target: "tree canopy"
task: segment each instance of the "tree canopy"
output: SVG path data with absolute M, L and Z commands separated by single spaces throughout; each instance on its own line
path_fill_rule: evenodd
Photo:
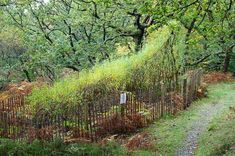
M 162 27 L 173 20 L 180 22 L 182 26 L 186 29 L 186 38 L 182 41 L 187 45 L 182 48 L 183 65 L 185 69 L 197 67 L 202 67 L 208 70 L 219 70 L 235 72 L 235 54 L 234 50 L 235 40 L 235 26 L 234 0 L 171 0 L 169 1 L 161 0 L 66 0 L 0 0 L 0 44 L 1 50 L 0 63 L 1 67 L 0 72 L 0 81 L 2 84 L 7 82 L 24 80 L 33 81 L 40 77 L 50 81 L 53 81 L 63 76 L 61 73 L 74 72 L 79 72 L 83 69 L 91 68 L 93 66 L 106 60 L 112 60 L 125 55 L 131 55 L 142 50 L 145 39 L 150 33 Z

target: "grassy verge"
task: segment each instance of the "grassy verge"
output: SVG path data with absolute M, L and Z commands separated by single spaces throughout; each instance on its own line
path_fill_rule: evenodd
M 228 87 L 231 91 L 228 95 L 220 99 L 219 102 L 223 102 L 224 106 L 224 109 L 220 111 L 220 115 L 219 113 L 212 121 L 209 126 L 207 131 L 203 134 L 199 141 L 199 146 L 196 155 L 201 156 L 209 156 L 232 155 L 230 156 L 235 155 L 235 85 L 234 84 L 228 85 L 226 89 L 224 86 L 224 91 L 228 91 L 227 90 Z
M 23 141 L 19 142 L 11 141 L 13 140 L 4 139 L 0 139 L 0 155 L 3 156 L 33 156 L 85 156 L 101 156 L 105 155 L 114 156 L 122 156 L 126 155 L 126 150 L 120 146 L 115 143 L 111 142 L 104 146 L 93 144 L 77 143 L 68 145 L 64 144 L 62 140 L 56 140 L 49 142 L 43 142 L 37 141 L 37 140 L 30 144 L 27 143 Z
M 187 111 L 184 111 L 180 113 L 176 116 L 175 117 L 167 116 L 159 121 L 158 121 L 149 128 L 146 130 L 148 131 L 154 136 L 155 140 L 154 145 L 155 143 L 155 147 L 152 151 L 152 153 L 148 153 L 148 155 L 174 155 L 175 151 L 180 147 L 181 147 L 183 142 L 186 137 L 187 133 L 194 122 L 192 122 L 196 120 L 201 117 L 199 115 L 199 110 L 200 111 L 209 104 L 216 103 L 219 101 L 222 102 L 231 101 L 231 94 L 234 92 L 235 84 L 223 83 L 221 84 L 211 85 L 208 90 L 209 90 L 209 97 L 207 98 L 202 99 L 195 102 L 189 107 Z M 229 104 L 225 103 L 224 108 L 225 109 L 226 109 L 231 105 Z M 223 113 L 222 109 L 219 113 Z

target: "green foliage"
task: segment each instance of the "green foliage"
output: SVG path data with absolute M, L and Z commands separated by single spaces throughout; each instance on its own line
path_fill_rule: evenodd
M 5 139 L 0 139 L 0 155 L 7 155 L 11 156 L 16 155 L 28 156 L 32 155 L 37 156 L 65 156 L 63 155 L 70 156 L 81 156 L 85 155 L 94 156 L 98 156 L 106 154 L 114 156 L 124 156 L 126 152 L 126 150 L 115 143 L 111 142 L 108 142 L 106 146 L 101 146 L 96 144 L 92 144 L 78 143 L 68 145 L 64 144 L 62 140 L 58 139 L 54 141 L 50 142 L 41 142 L 37 140 L 36 139 L 33 143 L 29 144 L 23 141 L 16 141 Z
M 125 155 L 127 151 L 123 148 L 122 148 L 116 143 L 112 142 L 108 142 L 106 145 L 102 146 L 95 144 L 75 144 L 69 145 L 67 151 L 68 151 L 68 155 L 75 155 L 73 156 L 86 155 L 97 156 L 104 155 L 108 154 L 114 156 L 120 156 Z
M 227 59 L 231 65 L 234 61 L 230 56 L 233 55 L 232 52 L 235 44 L 234 39 L 234 33 L 235 29 L 233 27 L 235 21 L 234 14 L 235 5 L 234 1 L 230 0 L 222 0 L 218 1 L 206 0 L 195 1 L 187 0 L 183 0 L 179 2 L 178 0 L 166 1 L 165 0 L 153 1 L 150 0 L 145 3 L 149 3 L 150 5 L 145 6 L 144 12 L 148 14 L 152 14 L 158 23 L 159 25 L 169 20 L 176 19 L 182 23 L 187 30 L 187 36 L 185 40 L 186 46 L 185 52 L 183 54 L 185 65 L 194 68 L 200 66 L 207 70 L 225 70 L 224 68 L 228 69 L 225 62 Z M 233 67 L 232 69 L 230 64 L 230 71 L 234 72 L 233 71 Z
M 115 50 L 119 44 L 127 46 L 128 45 L 133 50 L 134 44 L 131 38 L 136 31 L 134 23 L 135 18 L 130 17 L 127 12 L 132 12 L 132 7 L 138 5 L 130 1 L 121 1 L 117 3 L 113 1 L 80 1 L 74 0 L 76 1 L 25 1 L 21 3 L 13 2 L 6 7 L 2 8 L 5 14 L 3 17 L 7 17 L 7 21 L 4 22 L 4 25 L 9 26 L 9 25 L 20 30 L 23 35 L 18 37 L 24 41 L 24 46 L 27 51 L 25 55 L 28 56 L 24 65 L 34 71 L 36 76 L 48 76 L 52 71 L 56 73 L 49 75 L 52 79 L 56 79 L 55 75 L 65 68 L 68 68 L 75 71 L 79 71 L 82 69 L 91 67 L 95 64 L 104 60 L 116 57 Z
M 64 76 L 66 71 L 72 72 L 73 71 L 79 72 L 83 69 L 88 69 L 106 60 L 112 60 L 120 57 L 120 50 L 125 49 L 125 55 L 131 55 L 135 52 L 143 50 L 143 44 L 148 35 L 153 31 L 162 27 L 173 20 L 179 21 L 186 29 L 181 35 L 187 38 L 177 35 L 179 44 L 175 46 L 179 49 L 173 53 L 184 63 L 184 68 L 188 68 L 202 67 L 208 70 L 228 70 L 234 72 L 234 38 L 235 30 L 233 27 L 235 23 L 234 8 L 234 1 L 230 0 L 222 0 L 218 1 L 206 0 L 197 1 L 187 0 L 180 1 L 176 0 L 169 1 L 163 0 L 145 0 L 144 2 L 140 0 L 107 0 L 81 1 L 77 0 L 65 1 L 30 1 L 26 0 L 18 1 L 12 1 L 4 0 L 0 2 L 0 44 L 3 45 L 1 52 L 5 54 L 0 56 L 1 75 L 0 79 L 5 82 L 18 81 L 25 79 L 29 81 L 35 81 L 39 76 L 48 81 L 53 81 Z M 175 27 L 174 21 L 170 26 Z
M 4 24 L 7 20 L 7 18 L 0 13 L 0 63 L 0 89 L 6 84 L 10 82 L 13 82 L 19 80 L 24 80 L 24 76 L 22 70 L 24 70 L 23 66 L 22 65 L 23 63 L 21 62 L 22 60 L 21 56 L 25 51 L 23 47 L 22 41 L 20 37 L 18 37 L 22 35 L 20 31 L 16 28 L 13 26 L 7 26 Z M 18 67 L 22 67 L 21 69 Z
M 147 87 L 153 83 L 153 76 L 159 73 L 153 71 L 153 70 L 157 71 L 158 70 L 170 74 L 174 74 L 174 72 L 178 71 L 180 66 L 181 62 L 177 54 L 181 47 L 173 47 L 174 51 L 165 55 L 165 51 L 168 47 L 170 41 L 172 37 L 171 32 L 173 31 L 176 37 L 181 31 L 182 29 L 176 31 L 171 27 L 166 26 L 151 34 L 142 52 L 129 57 L 125 57 L 112 61 L 111 62 L 107 61 L 99 65 L 94 66 L 91 70 L 84 70 L 79 73 L 79 75 L 74 75 L 57 82 L 52 87 L 46 86 L 34 90 L 32 94 L 29 98 L 30 104 L 35 108 L 42 107 L 45 109 L 60 110 L 60 106 L 63 104 L 71 106 L 79 102 L 82 104 L 81 100 L 84 92 L 87 88 L 91 88 L 95 89 L 99 91 L 102 90 L 107 92 L 110 90 L 116 90 L 120 89 L 125 90 L 129 86 L 133 85 L 137 87 Z M 175 65 L 171 65 L 171 61 L 167 61 L 167 57 L 172 57 L 176 60 Z M 165 70 L 170 67 L 176 70 L 167 71 Z M 141 86 L 138 86 L 140 82 L 142 83 Z M 152 68 L 153 65 L 156 68 Z
M 1 139 L 0 142 L 0 155 L 22 155 L 26 156 L 33 155 L 54 155 L 54 156 L 58 155 L 62 155 L 67 152 L 66 151 L 65 146 L 61 140 L 56 140 L 52 142 L 45 142 L 43 143 L 39 141 L 35 140 L 33 143 L 29 144 L 23 141 L 20 142 L 11 140 L 3 139 Z

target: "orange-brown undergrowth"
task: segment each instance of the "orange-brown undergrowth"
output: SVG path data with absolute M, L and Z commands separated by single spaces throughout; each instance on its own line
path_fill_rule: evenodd
M 39 87 L 43 85 L 45 83 L 40 81 L 30 83 L 30 82 L 23 81 L 19 83 L 10 84 L 7 86 L 6 87 L 3 92 L 0 92 L 0 100 L 3 100 L 13 96 L 19 96 L 23 95 L 21 96 L 29 95 L 32 91 L 34 87 Z
M 174 92 L 171 93 L 172 100 L 174 104 L 175 108 L 174 109 L 174 115 L 178 113 L 177 112 L 181 111 L 182 110 L 183 110 L 184 105 L 183 101 L 183 97 L 178 93 Z
M 116 114 L 103 121 L 100 125 L 99 123 L 99 127 L 96 133 L 97 136 L 102 136 L 106 134 L 107 132 L 110 134 L 121 134 L 125 131 L 127 133 L 135 132 L 138 128 L 143 128 L 145 124 L 144 123 L 144 117 L 137 113 L 136 114 L 130 115 L 121 116 Z
M 145 132 L 137 134 L 130 138 L 125 146 L 130 150 L 142 149 L 149 150 L 154 148 L 153 140 L 153 136 L 152 136 L 149 134 Z
M 226 82 L 235 82 L 235 78 L 234 77 L 231 73 L 215 72 L 211 72 L 206 74 L 203 76 L 203 82 L 207 83 L 211 83 Z

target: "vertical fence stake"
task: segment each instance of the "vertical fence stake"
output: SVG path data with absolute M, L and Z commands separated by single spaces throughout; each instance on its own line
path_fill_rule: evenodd
M 161 85 L 161 109 L 160 107 L 161 112 L 161 116 L 163 116 L 165 112 L 163 111 L 165 111 L 164 106 L 165 108 L 165 89 L 164 82 L 162 82 Z
M 186 109 L 188 104 L 186 103 L 188 102 L 187 99 L 187 78 L 183 79 L 183 101 L 184 109 Z

